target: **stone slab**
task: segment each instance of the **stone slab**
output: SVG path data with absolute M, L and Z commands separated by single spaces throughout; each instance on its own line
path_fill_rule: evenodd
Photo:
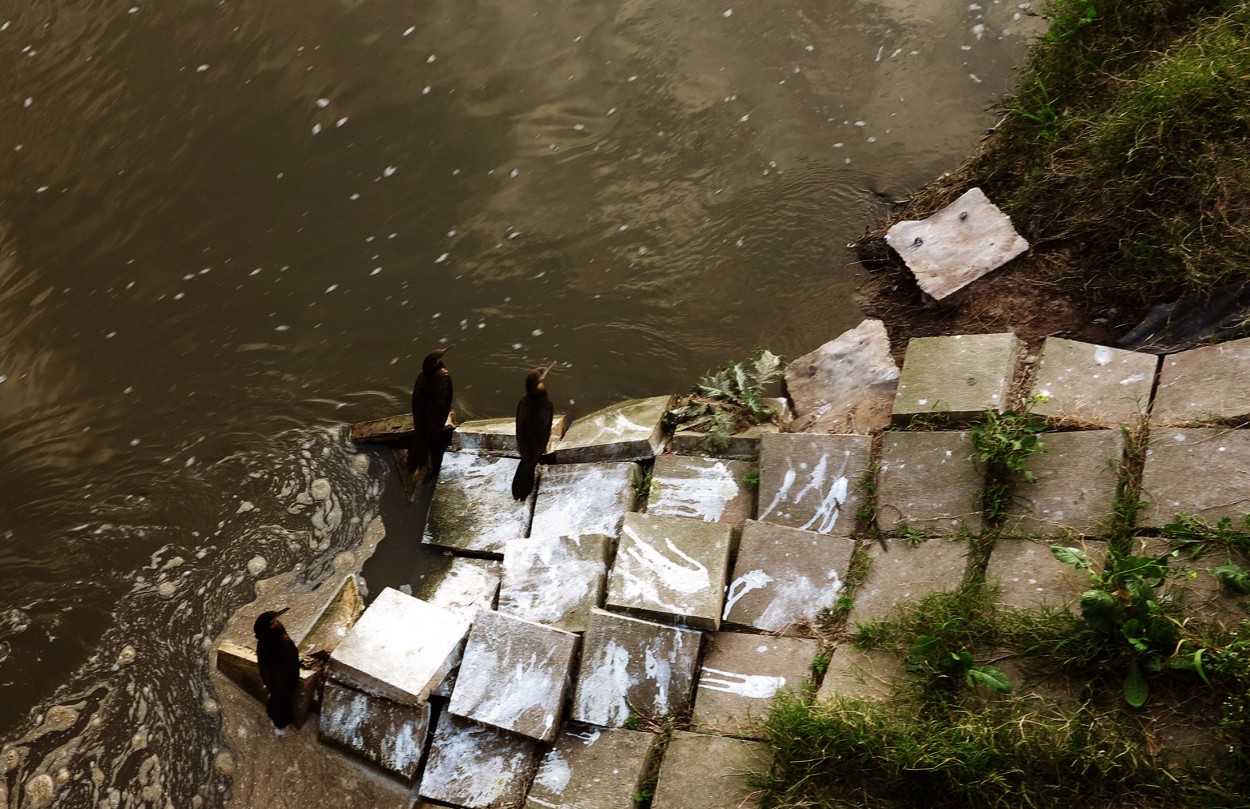
M 797 691 L 810 681 L 812 662 L 820 647 L 816 640 L 724 632 L 711 635 L 697 681 L 691 724 L 693 730 L 720 734 L 763 738 L 762 724 L 774 695 L 783 689 Z
M 1088 572 L 1059 561 L 1052 552 L 1052 543 L 1028 539 L 1001 539 L 995 543 L 990 555 L 986 575 L 986 582 L 1000 588 L 999 603 L 1017 609 L 1035 609 L 1044 607 L 1076 609 L 1081 595 L 1092 587 Z M 1106 557 L 1105 543 L 1098 542 L 1078 543 L 1058 542 L 1053 544 L 1079 548 L 1093 561 L 1096 570 L 1100 569 Z
M 548 742 L 556 737 L 578 640 L 576 635 L 498 612 L 479 612 L 470 632 L 448 710 L 453 714 L 523 736 Z
M 843 580 L 848 570 L 855 543 L 853 539 L 829 536 L 763 522 L 747 521 L 744 526 L 722 616 L 723 625 L 783 634 L 813 620 L 824 608 L 833 606 L 844 589 Z
M 1013 535 L 1038 536 L 1056 536 L 1067 535 L 1098 536 L 1106 533 L 1116 496 L 1119 470 L 1124 451 L 1125 434 L 1119 429 L 1058 433 L 1045 433 L 1040 436 L 1045 451 L 1029 457 L 1028 466 L 1036 478 L 1036 483 L 1021 482 L 1016 487 L 1014 500 L 1004 519 L 1003 532 Z
M 577 537 L 559 537 L 535 536 L 509 541 L 504 559 L 502 584 L 499 596 L 499 611 L 571 632 L 585 632 L 592 609 L 602 604 L 607 571 L 614 544 L 612 538 L 602 534 L 590 534 Z
M 541 761 L 526 801 L 526 809 L 627 809 L 636 805 L 636 799 L 647 776 L 653 749 L 659 738 L 656 734 L 621 729 L 605 730 L 594 728 L 566 727 Z
M 633 713 L 654 721 L 669 715 L 686 713 L 689 708 L 702 637 L 698 631 L 662 625 L 596 609 L 592 612 L 583 644 L 582 659 L 571 707 L 570 718 L 576 721 L 606 727 L 621 727 Z
M 529 527 L 533 498 L 517 503 L 511 496 L 511 481 L 519 462 L 515 459 L 461 452 L 444 455 L 426 524 L 423 542 L 458 552 L 494 556 L 500 556 L 509 540 L 525 536 Z
M 518 454 L 515 431 L 515 417 L 466 421 L 458 426 L 452 437 L 449 450 L 455 452 L 470 452 L 514 456 Z M 551 436 L 548 443 L 547 452 L 553 451 L 567 430 L 569 419 L 565 413 L 554 413 Z
M 869 572 L 853 594 L 853 605 L 848 618 L 848 626 L 852 627 L 890 618 L 897 605 L 915 602 L 934 592 L 948 592 L 957 588 L 963 580 L 967 564 L 968 542 L 963 540 L 930 539 L 914 547 L 902 541 L 890 541 L 888 553 L 877 543 L 867 546 Z
M 909 530 L 931 535 L 951 535 L 963 532 L 979 532 L 982 527 L 980 493 L 984 485 L 984 477 L 972 460 L 974 450 L 970 435 L 966 432 L 935 431 L 931 432 L 888 432 L 882 435 L 877 492 L 877 522 L 881 531 L 888 535 L 897 535 Z
M 854 328 L 788 364 L 785 369 L 786 390 L 793 400 L 796 417 L 788 430 L 792 432 L 845 433 L 866 434 L 876 432 L 889 425 L 899 371 L 890 352 L 889 338 L 882 320 L 867 319 Z
M 354 424 L 350 427 L 350 439 L 356 443 L 396 444 L 410 438 L 413 433 L 413 418 L 411 412 Z M 450 413 L 445 427 L 456 428 L 455 415 Z
M 662 451 L 666 439 L 663 418 L 672 396 L 661 396 L 626 401 L 600 410 L 573 422 L 552 455 L 554 464 L 639 460 L 652 457 Z
M 1173 426 L 1212 421 L 1227 421 L 1244 422 L 1250 418 L 1250 338 L 1197 348 L 1163 357 L 1151 418 L 1152 424 Z
M 1175 521 L 1177 514 L 1183 512 L 1199 517 L 1211 524 L 1226 516 L 1236 520 L 1250 509 L 1250 431 L 1209 428 L 1158 428 L 1151 431 L 1142 478 L 1142 499 L 1148 503 L 1138 516 L 1138 526 L 1156 528 Z
M 502 576 L 502 566 L 498 561 L 463 557 L 454 557 L 444 569 L 427 575 L 415 589 L 414 595 L 423 601 L 452 610 L 467 610 L 471 616 L 478 610 L 491 610 L 495 608 Z
M 1250 598 L 1226 588 L 1214 573 L 1216 568 L 1230 561 L 1250 570 L 1250 557 L 1236 549 L 1213 544 L 1197 557 L 1184 550 L 1167 560 L 1172 573 L 1167 586 L 1169 596 L 1186 614 L 1206 622 L 1215 621 L 1232 630 L 1250 615 Z M 1165 537 L 1142 537 L 1135 539 L 1134 554 L 1156 558 L 1172 552 L 1172 546 Z
M 454 657 L 469 630 L 470 618 L 463 614 L 413 598 L 391 588 L 382 591 L 331 655 L 329 674 L 333 679 L 362 691 L 408 705 L 418 705 L 426 701 L 432 691 L 446 676 L 454 663 Z
M 580 536 L 594 534 L 617 535 L 624 515 L 635 508 L 636 497 L 635 486 L 642 473 L 635 462 L 597 464 L 551 465 L 542 467 L 530 533 L 539 536 Z
M 909 342 L 894 403 L 893 416 L 895 423 L 905 423 L 915 416 L 923 414 L 942 414 L 958 419 L 976 419 L 989 410 L 1002 411 L 1008 408 L 1010 391 L 1021 351 L 1020 341 L 1010 333 L 914 338 Z
M 417 706 L 404 705 L 370 695 L 330 681 L 323 691 L 319 723 L 319 735 L 322 741 L 345 748 L 361 756 L 386 771 L 408 782 L 415 780 L 425 747 L 431 712 L 428 702 Z
M 771 748 L 766 743 L 697 734 L 679 730 L 673 733 L 662 762 L 651 809 L 740 809 L 759 805 L 760 795 L 748 782 L 748 776 L 766 775 L 770 772 L 772 756 Z
M 860 482 L 871 466 L 871 439 L 865 436 L 801 434 L 764 435 L 761 439 L 760 474 L 758 510 L 760 520 L 830 535 L 851 536 L 856 531 L 859 511 L 864 499 Z
M 268 693 L 260 677 L 255 649 L 243 646 L 224 640 L 216 648 L 216 667 L 245 691 L 263 704 L 267 703 Z M 301 666 L 294 705 L 295 724 L 300 726 L 313 711 L 323 678 L 321 672 Z
M 1028 242 L 1015 230 L 1009 217 L 990 201 L 979 188 L 973 187 L 949 205 L 923 220 L 902 220 L 888 229 L 885 239 L 911 270 L 920 288 L 935 299 L 943 299 L 1013 259 L 1030 248 Z
M 762 435 L 775 433 L 787 430 L 793 416 L 786 398 L 768 398 L 763 400 L 777 414 L 774 421 L 762 424 L 753 425 L 730 436 L 728 448 L 715 452 L 709 452 L 703 443 L 707 434 L 701 431 L 680 429 L 676 430 L 670 440 L 668 449 L 673 453 L 679 455 L 713 455 L 720 458 L 755 461 L 759 455 L 759 439 Z
M 537 766 L 537 745 L 533 740 L 510 734 L 473 722 L 468 721 L 444 711 L 439 717 L 430 743 L 429 754 L 418 791 L 421 798 L 468 809 L 514 809 L 523 805 L 525 794 Z
M 1035 404 L 1031 411 L 1037 415 L 1079 425 L 1110 428 L 1120 425 L 1132 426 L 1149 410 L 1151 392 L 1160 359 L 1154 355 L 1051 337 L 1047 337 L 1039 354 L 1031 395 L 1045 397 L 1045 401 Z
M 875 649 L 862 651 L 845 642 L 833 651 L 816 699 L 823 701 L 835 697 L 864 700 L 882 700 L 890 698 L 895 688 L 907 675 L 903 659 L 896 653 L 887 650 Z
M 719 625 L 733 536 L 730 526 L 687 518 L 630 513 L 625 515 L 618 552 L 609 578 L 606 604 L 609 608 L 633 613 L 642 617 L 682 623 L 698 628 L 716 629 Z
M 666 454 L 657 457 L 654 463 L 647 505 L 647 514 L 677 516 L 736 525 L 754 516 L 756 489 L 743 482 L 743 477 L 754 465 L 746 461 L 671 455 Z

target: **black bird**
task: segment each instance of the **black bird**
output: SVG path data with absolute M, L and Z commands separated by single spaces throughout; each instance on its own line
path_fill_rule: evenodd
M 415 382 L 412 395 L 412 405 L 414 433 L 408 448 L 408 471 L 418 486 L 424 483 L 437 470 L 447 443 L 445 425 L 450 413 L 453 393 L 453 384 L 448 370 L 443 364 L 442 359 L 449 347 L 430 352 L 423 360 L 422 369 Z
M 517 500 L 525 500 L 534 487 L 536 467 L 540 459 L 546 452 L 552 429 L 554 410 L 544 379 L 554 363 L 545 368 L 535 369 L 528 374 L 526 380 L 526 395 L 518 402 L 515 429 L 520 462 L 512 480 L 512 495 Z
M 264 612 L 255 620 L 254 631 L 257 641 L 256 651 L 259 673 L 268 693 L 267 712 L 276 727 L 281 729 L 294 722 L 294 700 L 299 683 L 300 664 L 298 651 L 279 619 L 290 607 L 281 610 Z

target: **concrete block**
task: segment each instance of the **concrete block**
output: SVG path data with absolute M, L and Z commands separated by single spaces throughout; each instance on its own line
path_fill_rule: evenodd
M 576 721 L 606 727 L 620 727 L 634 713 L 653 719 L 688 711 L 702 637 L 701 632 L 653 623 L 596 609 L 592 613 L 584 640 L 581 665 L 569 717 Z
M 776 413 L 774 421 L 751 426 L 732 435 L 727 448 L 713 452 L 703 444 L 707 434 L 699 430 L 677 429 L 670 440 L 669 449 L 672 453 L 679 455 L 712 455 L 719 458 L 753 461 L 757 460 L 759 455 L 759 439 L 762 435 L 780 432 L 785 430 L 793 417 L 788 402 L 785 398 L 768 398 L 763 401 Z
M 1046 401 L 1033 405 L 1032 412 L 1038 415 L 1079 425 L 1110 428 L 1120 425 L 1132 425 L 1149 410 L 1151 391 L 1160 359 L 1153 355 L 1051 337 L 1047 337 L 1039 355 L 1031 394 L 1046 397 Z
M 537 745 L 533 740 L 514 735 L 462 719 L 445 711 L 439 717 L 430 743 L 429 754 L 418 792 L 421 798 L 468 809 L 514 809 L 523 805 L 525 793 L 537 767 Z
M 741 478 L 755 465 L 749 462 L 673 455 L 660 455 L 655 460 L 647 505 L 647 514 L 679 516 L 735 525 L 754 516 L 756 487 L 745 484 Z
M 635 508 L 635 485 L 641 474 L 637 463 L 616 463 L 564 465 L 550 465 L 542 467 L 530 533 L 536 536 L 580 536 L 594 534 L 617 535 L 624 515 Z
M 525 536 L 530 522 L 532 499 L 518 503 L 511 497 L 511 481 L 519 462 L 515 459 L 467 453 L 445 453 L 426 524 L 423 542 L 463 553 L 500 556 L 508 540 Z
M 895 687 L 907 677 L 903 659 L 892 651 L 876 649 L 861 651 L 846 643 L 838 646 L 833 652 L 816 698 L 822 701 L 835 697 L 864 700 L 882 700 L 890 698 Z
M 1043 607 L 1075 609 L 1082 594 L 1091 588 L 1089 573 L 1059 561 L 1052 552 L 1052 544 L 1045 541 L 1026 539 L 1000 539 L 994 546 L 991 552 L 986 573 L 986 583 L 1000 587 L 999 604 L 1018 609 L 1034 609 Z M 1100 542 L 1057 542 L 1053 544 L 1076 547 L 1084 551 L 1095 564 L 1095 569 L 1100 569 L 1106 557 L 1106 546 Z
M 331 655 L 329 674 L 333 679 L 362 691 L 408 705 L 418 705 L 426 701 L 432 691 L 445 677 L 454 663 L 454 657 L 469 629 L 470 618 L 463 614 L 418 600 L 391 588 L 382 591 Z
M 1250 418 L 1250 337 L 1193 349 L 1163 357 L 1151 418 L 1151 424 L 1173 426 L 1214 421 L 1244 422 Z
M 413 431 L 413 420 L 411 412 L 355 424 L 350 428 L 350 437 L 353 442 L 364 443 L 397 444 L 411 438 Z M 456 425 L 454 412 L 449 415 L 446 426 L 454 429 Z
M 626 401 L 603 409 L 574 421 L 554 451 L 552 458 L 554 464 L 640 460 L 652 457 L 662 451 L 666 438 L 662 422 L 672 396 L 660 396 Z
M 322 652 L 332 652 L 364 613 L 365 605 L 354 576 L 347 576 L 306 630 L 292 635 L 292 639 L 299 638 L 296 642 L 301 654 L 307 656 Z M 292 613 L 287 613 L 283 617 L 284 626 Z M 292 626 L 288 625 L 288 635 L 292 630 Z
M 600 533 L 573 537 L 534 536 L 509 541 L 503 564 L 503 576 L 499 599 L 499 611 L 571 632 L 585 632 L 591 611 L 602 602 L 608 566 L 614 544 L 612 538 Z
M 430 718 L 430 707 L 427 702 L 417 706 L 404 705 L 370 695 L 330 681 L 323 692 L 319 723 L 319 736 L 322 741 L 343 747 L 358 754 L 388 772 L 410 783 L 416 777 L 425 746 Z
M 724 632 L 712 634 L 698 677 L 691 725 L 694 730 L 729 735 L 763 738 L 762 724 L 774 695 L 784 689 L 797 691 L 811 679 L 811 665 L 819 647 L 817 640 Z
M 268 694 L 260 677 L 255 649 L 243 646 L 224 640 L 216 646 L 216 667 L 245 691 L 263 704 L 267 703 Z M 301 666 L 299 684 L 294 702 L 295 722 L 301 726 L 311 712 L 321 690 L 323 678 L 321 672 Z
M 1009 217 L 990 201 L 979 188 L 971 188 L 952 203 L 923 220 L 905 220 L 896 223 L 888 230 L 885 239 L 911 270 L 920 288 L 935 299 L 943 299 L 1006 263 L 1028 249 L 1028 242 L 1016 232 Z
M 698 628 L 718 628 L 724 597 L 724 587 L 732 545 L 732 531 L 729 526 L 680 517 L 656 516 L 631 513 L 625 515 L 618 552 L 609 578 L 606 602 L 608 607 L 650 618 L 683 623 Z
M 843 581 L 856 543 L 849 538 L 828 536 L 763 522 L 747 521 L 744 526 L 722 616 L 724 625 L 776 633 L 784 633 L 815 618 L 822 609 L 833 606 L 844 589 Z
M 801 434 L 764 435 L 761 439 L 759 502 L 759 520 L 836 536 L 852 536 L 857 528 L 857 514 L 864 497 L 859 482 L 871 466 L 871 439 L 865 436 Z
M 972 441 L 968 432 L 888 432 L 883 435 L 877 490 L 877 522 L 881 531 L 888 535 L 897 535 L 906 528 L 932 535 L 953 535 L 963 531 L 977 533 L 982 527 L 980 493 L 984 485 L 984 477 L 971 459 L 974 452 Z
M 576 635 L 497 612 L 480 612 L 476 618 L 468 639 L 449 707 L 450 713 L 523 736 L 549 742 L 557 733 L 578 640 Z
M 735 809 L 758 806 L 760 794 L 748 784 L 748 777 L 752 775 L 767 775 L 771 769 L 772 751 L 766 743 L 675 731 L 664 755 L 652 804 L 652 809 Z
M 1177 514 L 1183 512 L 1199 517 L 1212 524 L 1225 516 L 1237 519 L 1250 510 L 1250 431 L 1209 428 L 1158 428 L 1151 431 L 1143 472 L 1142 497 L 1148 504 L 1138 516 L 1138 526 L 1157 528 L 1175 521 Z
M 896 606 L 917 601 L 933 592 L 948 592 L 957 588 L 963 580 L 967 563 L 968 543 L 962 540 L 932 539 L 913 547 L 905 542 L 891 541 L 887 553 L 877 543 L 866 547 L 870 568 L 865 579 L 854 592 L 852 609 L 848 617 L 848 626 L 852 627 L 890 618 Z
M 480 610 L 495 610 L 502 574 L 502 566 L 499 561 L 461 557 L 455 557 L 441 570 L 428 574 L 415 589 L 414 596 L 431 604 L 453 610 L 467 610 L 470 617 Z
M 987 410 L 1003 411 L 1008 408 L 1010 391 L 1021 351 L 1021 344 L 1013 333 L 1002 333 L 916 338 L 909 341 L 892 413 L 895 423 L 907 423 L 915 415 L 938 413 L 958 419 L 977 419 Z
M 1116 495 L 1119 468 L 1124 452 L 1124 433 L 1118 429 L 1060 433 L 1047 433 L 1040 435 L 1045 451 L 1029 457 L 1028 466 L 1036 477 L 1036 483 L 1031 484 L 1022 480 L 1016 488 L 1014 501 L 1005 518 L 1003 528 L 1007 534 L 1039 537 L 1072 534 L 1097 537 L 1107 531 Z
M 654 734 L 621 729 L 605 730 L 594 728 L 565 728 L 541 761 L 526 801 L 526 809 L 625 809 L 636 806 L 635 798 L 647 776 L 653 747 L 660 737 Z
M 796 359 L 785 367 L 786 390 L 794 402 L 796 418 L 789 428 L 790 432 L 869 434 L 883 429 L 890 424 L 891 413 L 899 372 L 890 352 L 889 337 L 881 320 L 864 320 L 857 327 L 842 334 L 813 351 Z
M 515 417 L 504 418 L 466 421 L 458 426 L 452 437 L 449 450 L 455 452 L 465 452 L 484 453 L 517 457 L 517 448 L 515 432 Z M 553 417 L 552 431 L 547 448 L 547 453 L 553 451 L 567 430 L 569 420 L 567 414 L 555 413 Z

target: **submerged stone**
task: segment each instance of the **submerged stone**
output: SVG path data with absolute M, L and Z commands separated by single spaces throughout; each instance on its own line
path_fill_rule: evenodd
M 1036 483 L 1021 482 L 1015 489 L 1013 501 L 1004 520 L 1003 531 L 1009 534 L 1040 537 L 1069 535 L 1098 536 L 1107 532 L 1116 497 L 1120 465 L 1124 452 L 1124 434 L 1120 429 L 1042 434 L 1040 437 L 1045 451 L 1029 457 L 1027 465 L 1036 477 Z
M 1151 418 L 1151 424 L 1174 426 L 1214 421 L 1242 423 L 1250 419 L 1250 337 L 1193 349 L 1163 357 Z
M 468 809 L 513 809 L 522 805 L 526 791 L 537 766 L 537 747 L 533 740 L 510 734 L 466 720 L 445 711 L 439 717 L 430 743 L 429 754 L 418 791 L 421 798 Z
M 830 535 L 849 536 L 856 531 L 857 513 L 863 501 L 861 480 L 869 470 L 871 461 L 871 439 L 866 436 L 799 434 L 765 435 L 761 440 L 759 501 L 759 520 Z
M 883 435 L 877 491 L 877 523 L 882 532 L 890 536 L 912 531 L 935 535 L 951 535 L 964 531 L 976 533 L 982 529 L 980 493 L 985 484 L 984 477 L 973 462 L 973 445 L 968 432 L 935 431 L 931 432 L 890 432 Z
M 514 417 L 467 421 L 459 425 L 452 437 L 449 450 L 455 452 L 470 452 L 517 456 L 517 451 Z M 567 413 L 554 413 L 551 436 L 547 446 L 547 452 L 553 451 L 567 430 L 568 422 Z
M 1046 399 L 1032 406 L 1032 412 L 1038 415 L 1083 426 L 1110 427 L 1133 424 L 1149 410 L 1151 391 L 1159 361 L 1158 356 L 1053 337 L 1047 337 L 1039 354 L 1032 394 Z
M 795 419 L 788 429 L 793 432 L 868 434 L 882 430 L 890 424 L 891 412 L 899 371 L 890 352 L 889 338 L 882 321 L 869 319 L 811 352 L 796 359 L 785 367 L 786 390 L 794 401 Z
M 915 338 L 909 341 L 892 414 L 896 423 L 907 423 L 913 416 L 925 414 L 942 414 L 958 419 L 977 419 L 986 411 L 1002 411 L 1008 408 L 1009 396 L 1022 346 L 1014 334 L 1001 333 Z
M 743 483 L 743 478 L 754 466 L 748 462 L 720 459 L 670 455 L 661 455 L 655 459 L 647 505 L 647 514 L 689 517 L 709 522 L 719 522 L 734 525 L 753 516 L 755 505 L 755 487 Z
M 617 535 L 624 515 L 635 507 L 635 485 L 642 475 L 636 463 L 549 465 L 542 467 L 530 533 L 536 536 L 579 536 L 595 534 Z
M 730 735 L 763 738 L 762 724 L 774 696 L 783 689 L 799 692 L 811 678 L 811 665 L 819 647 L 816 640 L 721 632 L 710 635 L 708 648 L 699 672 L 691 721 L 692 728 L 699 731 Z
M 1151 431 L 1142 478 L 1142 498 L 1147 504 L 1138 517 L 1138 527 L 1158 528 L 1175 521 L 1180 512 L 1195 516 L 1213 525 L 1226 516 L 1237 522 L 1250 508 L 1250 431 L 1209 428 L 1156 428 Z
M 519 460 L 468 453 L 448 453 L 444 456 L 426 524 L 423 542 L 465 553 L 499 556 L 510 539 L 525 537 L 529 524 L 533 498 L 518 503 L 511 495 L 511 482 Z
M 620 727 L 635 712 L 653 720 L 688 711 L 702 637 L 698 631 L 662 625 L 596 609 L 592 611 L 583 645 L 582 659 L 571 708 L 571 720 L 606 727 Z
M 574 421 L 552 455 L 554 464 L 640 460 L 652 457 L 662 450 L 665 442 L 663 417 L 670 401 L 670 395 L 626 401 L 603 409 Z
M 619 809 L 635 806 L 637 796 L 647 775 L 652 749 L 660 737 L 655 734 L 622 729 L 608 730 L 569 727 L 563 731 L 541 761 L 526 801 L 526 809 Z
M 948 206 L 922 220 L 905 220 L 897 222 L 887 232 L 885 239 L 911 270 L 920 288 L 935 299 L 943 299 L 1013 259 L 1028 249 L 1029 243 L 1016 232 L 1009 217 L 990 201 L 980 189 L 973 187 Z
M 499 596 L 499 611 L 571 632 L 582 632 L 586 630 L 591 610 L 602 602 L 608 564 L 613 548 L 613 540 L 602 533 L 569 537 L 534 536 L 509 541 L 503 563 L 503 578 Z
M 449 706 L 450 713 L 527 737 L 550 742 L 557 732 L 578 639 L 574 634 L 496 612 L 480 612 L 470 632 Z
M 767 776 L 771 769 L 772 751 L 766 743 L 698 734 L 679 730 L 674 732 L 663 758 L 651 809 L 731 809 L 758 805 L 760 796 L 747 780 L 752 776 Z
M 355 752 L 390 773 L 410 782 L 415 778 L 425 746 L 430 717 L 430 707 L 428 703 L 415 706 L 405 705 L 370 695 L 330 681 L 323 692 L 319 723 L 319 735 L 323 742 L 329 742 Z
M 878 544 L 868 545 L 869 572 L 856 590 L 847 625 L 852 627 L 886 619 L 892 616 L 896 606 L 917 601 L 934 592 L 948 592 L 957 588 L 963 580 L 967 564 L 968 542 L 963 540 L 931 539 L 914 546 L 901 541 L 890 541 L 888 553 Z

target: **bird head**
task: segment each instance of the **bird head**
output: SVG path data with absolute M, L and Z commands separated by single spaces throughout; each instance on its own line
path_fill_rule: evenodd
M 291 608 L 288 606 L 276 611 L 267 611 L 258 616 L 254 624 L 254 634 L 259 637 L 273 630 L 275 622 L 280 628 L 281 626 L 277 619 Z
M 442 359 L 444 354 L 454 346 L 448 346 L 444 348 L 437 349 L 427 354 L 422 363 L 422 370 L 424 374 L 433 375 L 442 367 Z
M 545 391 L 545 377 L 555 363 L 553 362 L 545 367 L 532 370 L 527 376 L 526 381 L 526 390 L 528 394 L 534 394 Z

